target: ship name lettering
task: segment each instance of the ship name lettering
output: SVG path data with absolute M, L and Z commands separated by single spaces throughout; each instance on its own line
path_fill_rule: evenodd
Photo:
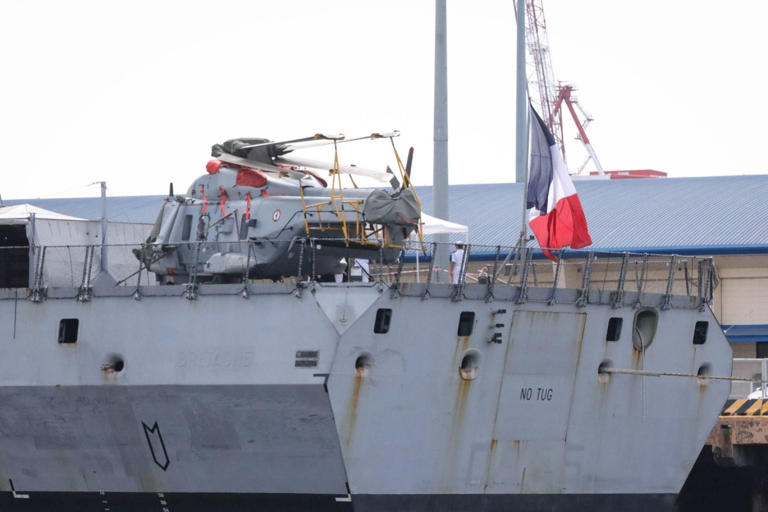
M 545 387 L 521 387 L 520 400 L 523 401 L 551 401 L 554 393 L 553 388 Z

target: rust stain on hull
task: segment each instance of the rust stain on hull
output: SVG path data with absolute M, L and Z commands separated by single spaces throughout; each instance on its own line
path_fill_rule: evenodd
M 487 492 L 488 487 L 492 480 L 492 472 L 495 455 L 498 444 L 498 439 L 491 439 L 489 446 L 489 452 L 487 461 L 486 474 L 485 482 L 483 488 L 483 493 Z
M 459 355 L 463 352 L 467 350 L 469 346 L 469 336 L 457 336 L 457 339 L 455 347 L 454 356 L 454 360 L 458 362 Z
M 461 447 L 461 443 L 467 399 L 469 394 L 472 381 L 459 378 L 458 385 L 453 405 L 451 426 L 447 442 L 445 462 L 443 469 L 443 479 L 445 492 L 452 492 L 453 490 L 451 482 L 457 467 L 457 459 Z
M 353 387 L 346 413 L 345 423 L 346 429 L 346 445 L 349 446 L 352 440 L 356 423 L 360 396 L 363 380 L 362 372 L 356 372 L 354 379 Z
M 461 428 L 463 424 L 466 407 L 466 403 L 472 381 L 470 380 L 459 379 L 457 391 L 454 403 L 452 427 L 450 437 L 455 440 L 461 433 Z

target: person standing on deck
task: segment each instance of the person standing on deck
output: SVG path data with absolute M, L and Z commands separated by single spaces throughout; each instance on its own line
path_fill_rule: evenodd
M 460 279 L 464 257 L 464 252 L 463 245 L 460 241 L 455 244 L 455 250 L 451 253 L 450 260 L 450 273 L 452 277 L 452 284 L 458 284 Z

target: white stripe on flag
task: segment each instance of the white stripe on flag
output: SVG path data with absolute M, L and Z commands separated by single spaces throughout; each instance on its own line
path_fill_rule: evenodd
M 556 144 L 550 147 L 550 152 L 552 160 L 553 170 L 552 182 L 550 184 L 547 203 L 547 213 L 553 211 L 560 200 L 566 197 L 576 194 L 576 190 L 570 177 L 561 153 Z

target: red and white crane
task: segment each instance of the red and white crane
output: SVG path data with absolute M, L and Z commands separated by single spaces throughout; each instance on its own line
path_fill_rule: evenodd
M 526 38 L 529 57 L 533 62 L 533 66 L 528 66 L 529 71 L 532 67 L 536 74 L 529 75 L 529 95 L 534 106 L 540 113 L 554 137 L 565 159 L 565 146 L 563 136 L 563 103 L 567 107 L 579 133 L 576 138 L 582 142 L 587 152 L 588 156 L 576 173 L 581 173 L 591 160 L 600 175 L 605 174 L 586 133 L 586 127 L 594 119 L 583 110 L 574 94 L 573 86 L 555 81 L 551 60 L 542 0 L 526 0 Z

